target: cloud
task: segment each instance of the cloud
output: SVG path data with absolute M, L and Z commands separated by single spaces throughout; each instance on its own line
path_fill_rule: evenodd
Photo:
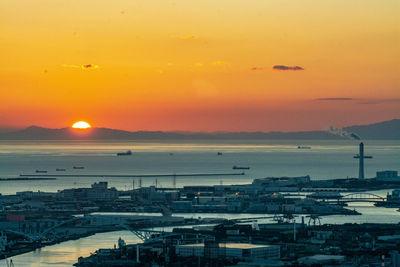
M 70 68 L 85 69 L 96 69 L 100 67 L 97 65 L 91 64 L 75 65 L 63 64 L 62 67 Z
M 331 102 L 340 101 L 347 101 L 351 102 L 352 101 L 356 101 L 355 104 L 370 105 L 380 104 L 391 103 L 396 103 L 400 102 L 400 98 L 377 99 L 360 98 L 340 97 L 336 97 L 328 98 L 330 97 L 326 98 L 318 98 L 313 100 L 316 101 L 333 101 Z
M 199 39 L 199 37 L 195 35 L 171 35 L 172 38 L 175 38 L 183 40 L 192 40 Z
M 340 97 L 335 97 L 331 98 L 322 98 L 314 99 L 317 101 L 350 101 L 357 100 L 356 98 Z
M 194 39 L 198 39 L 198 37 L 194 35 L 190 35 L 181 37 L 183 39 L 191 40 Z
M 221 61 L 215 61 L 211 64 L 218 66 L 227 66 L 231 64 L 229 62 Z
M 264 68 L 262 67 L 253 67 L 249 70 L 256 71 L 264 70 Z
M 294 66 L 278 65 L 274 65 L 273 68 L 275 70 L 290 70 L 295 71 L 304 70 L 304 68 L 299 66 Z
M 81 65 L 81 68 L 88 69 L 98 68 L 100 66 L 96 65 L 90 64 L 84 64 L 86 65 Z
M 400 102 L 400 98 L 392 98 L 388 99 L 375 99 L 365 100 L 358 103 L 358 104 L 362 104 L 366 105 L 375 104 L 392 103 L 395 103 Z

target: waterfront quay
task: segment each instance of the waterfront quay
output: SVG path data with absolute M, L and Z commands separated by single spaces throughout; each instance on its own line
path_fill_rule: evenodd
M 392 266 L 396 267 L 400 265 L 399 249 L 400 245 L 400 224 L 366 224 L 322 225 L 306 224 L 303 219 L 298 225 L 294 220 L 289 220 L 282 223 L 264 224 L 256 224 L 227 222 L 213 226 L 207 226 L 187 228 L 176 228 L 169 232 L 158 232 L 139 244 L 126 244 L 121 238 L 113 249 L 99 249 L 89 257 L 79 258 L 75 266 L 79 267 L 154 266 L 317 266 Z
M 340 184 L 351 185 L 347 187 L 337 187 L 337 180 L 313 181 L 309 176 L 291 177 L 271 177 L 256 179 L 250 184 L 238 185 L 186 186 L 179 188 L 141 187 L 123 191 L 108 186 L 108 182 L 97 182 L 86 188 L 78 188 L 64 189 L 57 192 L 28 191 L 18 192 L 14 195 L 0 195 L 0 257 L 8 257 L 49 245 L 98 233 L 125 229 L 130 231 L 144 241 L 155 234 L 145 230 L 153 227 L 182 226 L 208 224 L 224 224 L 228 219 L 188 218 L 170 215 L 189 213 L 259 214 L 257 216 L 269 216 L 280 225 L 289 222 L 290 226 L 296 215 L 303 215 L 315 222 L 319 220 L 319 216 L 340 215 L 356 215 L 361 214 L 346 204 L 354 201 L 374 203 L 381 206 L 398 207 L 399 192 L 395 190 L 387 198 L 365 193 L 358 198 L 353 194 L 361 194 L 363 185 L 370 183 L 386 185 L 385 179 L 390 178 L 392 186 L 398 184 L 397 172 L 378 173 L 376 178 L 358 180 L 360 184 L 352 179 L 341 179 Z M 137 213 L 162 213 L 158 216 L 142 215 L 123 215 L 118 213 Z M 255 241 L 259 237 L 255 235 L 250 238 Z
M 101 214 L 85 215 L 46 215 L 37 213 L 36 215 L 32 214 L 26 217 L 19 215 L 10 215 L 5 218 L 1 218 L 0 225 L 0 259 L 8 258 L 13 256 L 31 251 L 42 247 L 60 243 L 65 241 L 78 239 L 99 233 L 106 232 L 111 232 L 121 230 L 128 230 L 139 237 L 144 240 L 144 236 L 140 230 L 149 227 L 161 227 L 178 226 L 197 225 L 223 222 L 226 219 L 214 218 L 201 219 L 154 215 L 155 216 L 145 215 L 99 215 Z

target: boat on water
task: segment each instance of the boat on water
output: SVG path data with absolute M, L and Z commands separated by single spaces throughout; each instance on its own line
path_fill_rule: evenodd
M 301 149 L 311 149 L 311 147 L 309 146 L 299 146 L 296 148 Z
M 218 152 L 217 155 L 220 156 L 222 155 L 222 152 Z
M 47 173 L 47 171 L 45 170 L 37 170 L 34 172 L 39 173 Z
M 83 169 L 86 167 L 80 166 L 73 166 L 73 169 Z
M 235 170 L 238 169 L 244 170 L 248 170 L 251 168 L 249 167 L 243 167 L 234 165 L 234 166 L 231 168 Z
M 125 152 L 121 152 L 117 153 L 117 156 L 125 156 L 132 155 L 132 151 L 130 150 L 129 150 Z
M 57 168 L 56 171 L 66 171 L 66 169 L 62 168 Z

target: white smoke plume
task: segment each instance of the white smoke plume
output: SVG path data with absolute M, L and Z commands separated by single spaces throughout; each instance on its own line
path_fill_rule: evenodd
M 343 130 L 342 128 L 336 128 L 332 125 L 330 125 L 327 129 L 327 131 L 335 135 L 341 136 L 350 139 L 357 140 L 361 140 L 361 139 L 357 134 Z

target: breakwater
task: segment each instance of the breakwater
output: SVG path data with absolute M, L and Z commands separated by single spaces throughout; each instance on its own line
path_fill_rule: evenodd
M 143 174 L 139 175 L 123 174 L 114 175 L 104 174 L 30 174 L 32 175 L 26 174 L 20 174 L 20 177 L 75 177 L 104 177 L 109 178 L 116 177 L 120 178 L 125 177 L 131 178 L 150 177 L 194 177 L 199 176 L 197 177 L 206 176 L 232 176 L 245 175 L 244 171 L 239 173 L 202 173 L 174 174 Z

